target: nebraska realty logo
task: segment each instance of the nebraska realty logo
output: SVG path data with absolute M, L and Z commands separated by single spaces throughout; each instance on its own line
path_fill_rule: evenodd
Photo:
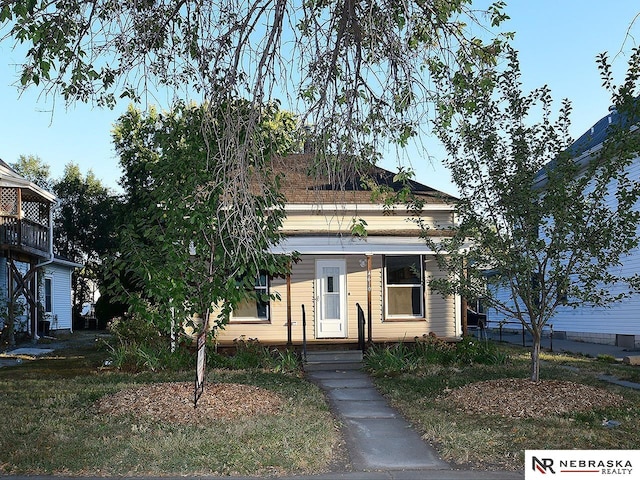
M 566 480 L 577 479 L 609 477 L 632 479 L 640 479 L 640 468 L 635 470 L 633 460 L 638 460 L 640 451 L 636 450 L 526 450 L 525 455 L 525 479 L 557 478 Z

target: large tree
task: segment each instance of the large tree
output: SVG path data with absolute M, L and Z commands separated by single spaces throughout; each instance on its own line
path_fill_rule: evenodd
M 53 190 L 58 198 L 58 204 L 54 212 L 54 246 L 57 253 L 73 261 L 81 263 L 85 266 L 81 271 L 74 271 L 73 280 L 74 299 L 76 312 L 80 309 L 83 303 L 93 301 L 94 288 L 99 287 L 102 276 L 102 257 L 115 246 L 115 218 L 117 202 L 113 192 L 100 181 L 91 170 L 84 175 L 77 164 L 68 163 L 61 178 L 53 182 Z
M 170 333 L 170 319 L 175 317 L 179 323 L 196 315 L 207 320 L 213 304 L 219 305 L 218 315 L 211 319 L 211 327 L 222 327 L 234 306 L 254 290 L 255 279 L 262 273 L 276 275 L 286 273 L 289 259 L 268 253 L 268 247 L 279 240 L 279 226 L 284 215 L 282 198 L 277 189 L 279 178 L 267 159 L 285 154 L 297 146 L 294 117 L 270 103 L 257 111 L 248 101 L 238 100 L 213 111 L 209 107 L 178 103 L 171 111 L 160 113 L 152 108 L 147 114 L 133 108 L 120 118 L 114 130 L 115 145 L 124 173 L 121 183 L 125 200 L 118 253 L 110 262 L 113 289 L 131 306 L 132 313 L 141 315 L 162 333 Z M 225 116 L 236 115 L 238 125 L 230 136 L 236 137 L 234 144 L 246 142 L 247 164 L 220 161 L 217 152 L 230 147 L 224 142 L 205 142 L 200 132 L 203 127 L 209 129 L 210 138 L 227 138 Z M 247 131 L 242 126 L 248 116 L 258 116 L 259 131 Z M 240 203 L 228 191 L 244 191 L 246 196 Z M 249 142 L 248 135 L 259 135 L 258 139 Z M 250 150 L 257 145 L 261 147 L 260 151 Z
M 6 42 L 15 42 L 25 57 L 19 68 L 20 84 L 26 87 L 36 85 L 48 93 L 61 94 L 67 102 L 84 101 L 113 106 L 120 98 L 130 98 L 135 102 L 149 98 L 200 99 L 218 114 L 221 106 L 236 98 L 245 98 L 257 107 L 278 98 L 288 109 L 296 112 L 314 135 L 318 153 L 354 163 L 359 158 L 369 162 L 375 160 L 382 144 L 395 141 L 402 145 L 428 125 L 433 93 L 431 75 L 447 66 L 461 70 L 495 61 L 502 45 L 489 32 L 506 18 L 501 0 L 479 12 L 470 0 L 418 1 L 401 2 L 384 0 L 302 1 L 272 0 L 174 0 L 92 1 L 0 0 L 0 21 Z M 217 152 L 227 161 L 245 162 L 243 148 Z M 245 119 L 244 130 L 260 130 L 256 117 Z M 232 132 L 237 119 L 228 116 L 224 132 Z
M 206 155 L 198 164 L 209 179 L 191 170 L 203 186 L 220 180 L 222 165 L 226 174 L 246 175 L 252 165 L 268 166 L 269 150 L 264 148 L 264 106 L 278 100 L 289 110 L 299 113 L 299 122 L 305 125 L 319 159 L 318 168 L 342 173 L 330 176 L 338 186 L 352 180 L 362 163 L 374 162 L 389 141 L 404 145 L 428 124 L 433 93 L 431 75 L 449 67 L 459 71 L 495 62 L 503 39 L 494 39 L 489 31 L 506 19 L 501 0 L 482 11 L 475 10 L 471 0 L 418 1 L 400 2 L 386 0 L 300 1 L 276 0 L 173 0 L 93 1 L 0 0 L 0 25 L 5 43 L 13 42 L 25 58 L 19 69 L 20 84 L 25 88 L 35 86 L 70 103 L 79 101 L 112 107 L 123 97 L 136 103 L 149 98 L 198 99 L 206 108 L 200 110 L 201 124 L 190 122 L 191 132 L 184 136 Z M 217 183 L 214 198 L 223 198 L 236 214 L 224 214 L 214 232 L 229 239 L 239 232 L 243 250 L 258 258 L 266 242 L 247 241 L 246 224 L 259 225 L 263 208 L 257 208 L 255 191 L 264 193 L 263 206 L 273 201 L 273 185 L 256 175 Z M 180 195 L 168 196 L 174 209 L 192 218 L 203 218 L 212 212 L 204 199 L 180 190 Z M 246 99 L 248 112 L 238 115 L 237 100 Z M 155 201 L 141 186 L 136 194 L 146 201 Z M 167 179 L 181 173 L 166 171 Z M 175 291 L 174 302 L 182 297 Z M 171 239 L 163 233 L 157 238 Z M 214 297 L 224 293 L 226 285 Z
M 572 143 L 568 133 L 571 107 L 569 101 L 564 101 L 555 120 L 550 92 L 545 86 L 526 95 L 522 91 L 517 53 L 511 51 L 507 68 L 500 73 L 490 70 L 457 75 L 455 83 L 444 83 L 439 132 L 450 154 L 446 163 L 461 194 L 457 207 L 460 222 L 452 239 L 433 247 L 440 250 L 439 259 L 452 275 L 447 279 L 432 282 L 432 287 L 448 293 L 458 293 L 467 298 L 485 297 L 491 308 L 520 323 L 533 337 L 531 380 L 539 380 L 539 356 L 542 331 L 558 309 L 590 305 L 603 305 L 627 297 L 640 286 L 637 273 L 621 273 L 620 266 L 625 256 L 638 246 L 640 183 L 628 170 L 640 152 L 640 138 L 631 126 L 638 118 L 637 101 L 640 52 L 634 51 L 625 82 L 619 87 L 614 86 L 605 55 L 599 61 L 605 83 L 613 93 L 613 104 L 619 109 L 600 151 L 576 158 L 583 146 Z
M 52 180 L 50 176 L 50 166 L 39 157 L 35 155 L 20 155 L 16 162 L 11 163 L 11 167 L 19 174 L 41 188 L 52 192 Z

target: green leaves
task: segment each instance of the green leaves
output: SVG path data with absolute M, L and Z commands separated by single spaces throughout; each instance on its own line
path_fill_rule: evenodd
M 135 294 L 141 298 L 137 311 L 159 326 L 170 305 L 179 319 L 198 313 L 202 317 L 217 304 L 220 316 L 213 320 L 217 328 L 224 326 L 233 307 L 244 298 L 259 272 L 277 275 L 286 271 L 289 259 L 268 253 L 267 249 L 280 239 L 279 227 L 284 215 L 282 198 L 278 191 L 278 179 L 271 167 L 272 156 L 285 154 L 297 145 L 294 116 L 271 104 L 256 109 L 243 99 L 227 103 L 198 106 L 178 102 L 172 111 L 159 113 L 152 109 L 146 114 L 132 108 L 121 117 L 114 131 L 114 140 L 125 174 L 121 183 L 126 195 L 126 202 L 120 237 L 120 262 L 128 274 L 116 284 L 122 299 Z M 251 128 L 245 120 L 254 114 L 260 117 L 257 127 Z
M 433 247 L 444 253 L 438 261 L 452 273 L 448 279 L 435 282 L 431 286 L 447 293 L 458 293 L 467 298 L 486 297 L 489 304 L 501 315 L 519 320 L 538 342 L 543 327 L 561 306 L 602 305 L 624 298 L 634 287 L 634 276 L 620 271 L 621 260 L 638 245 L 640 186 L 638 179 L 630 175 L 630 166 L 640 151 L 640 139 L 629 128 L 638 118 L 637 102 L 640 55 L 633 52 L 625 82 L 615 88 L 606 55 L 598 57 L 604 85 L 611 90 L 614 103 L 624 110 L 618 121 L 609 127 L 608 136 L 597 155 L 578 161 L 568 148 L 571 105 L 566 99 L 554 116 L 550 90 L 545 86 L 528 93 L 522 93 L 517 52 L 509 50 L 507 54 L 508 65 L 504 70 L 456 72 L 452 84 L 442 73 L 440 85 L 442 93 L 437 130 L 449 153 L 446 163 L 461 193 L 457 208 L 460 223 L 453 238 Z

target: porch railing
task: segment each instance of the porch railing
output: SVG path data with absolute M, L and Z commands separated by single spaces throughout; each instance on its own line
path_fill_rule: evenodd
M 306 361 L 307 357 L 307 348 L 306 327 L 306 317 L 305 308 L 304 304 L 301 305 L 302 311 L 302 318 L 303 340 L 303 361 Z
M 43 252 L 48 252 L 49 248 L 49 228 L 29 220 L 25 219 L 20 219 L 10 216 L 0 216 L 0 244 L 33 249 Z
M 356 303 L 357 310 L 358 328 L 358 348 L 364 353 L 366 352 L 365 337 L 365 327 L 366 323 L 364 311 L 361 307 L 359 303 Z

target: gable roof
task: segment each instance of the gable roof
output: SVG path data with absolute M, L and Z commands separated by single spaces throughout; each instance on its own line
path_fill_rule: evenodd
M 30 200 L 34 200 L 34 197 L 40 197 L 52 203 L 56 202 L 57 197 L 52 193 L 38 186 L 32 182 L 21 176 L 0 158 L 0 187 L 8 187 L 25 189 L 29 191 L 33 194 Z
M 372 203 L 372 191 L 364 185 L 367 174 L 377 185 L 390 188 L 394 192 L 398 192 L 402 187 L 402 183 L 394 180 L 395 174 L 379 167 L 371 165 L 365 172 L 348 172 L 344 170 L 332 173 L 331 178 L 326 171 L 317 172 L 318 168 L 314 168 L 315 161 L 312 154 L 293 154 L 273 161 L 276 172 L 285 175 L 280 189 L 289 204 L 333 204 L 337 203 L 356 204 L 363 204 Z M 409 179 L 408 184 L 412 192 L 420 199 L 427 204 L 434 204 L 451 203 L 457 198 L 415 181 Z M 383 204 L 384 197 L 376 199 L 373 203 Z
M 595 158 L 597 153 L 602 147 L 603 144 L 614 128 L 627 128 L 633 131 L 639 120 L 636 109 L 639 103 L 635 101 L 634 106 L 634 111 L 631 116 L 626 113 L 621 113 L 613 106 L 609 107 L 609 113 L 599 120 L 568 147 L 566 150 L 577 165 L 585 165 Z M 548 172 L 554 169 L 557 164 L 557 159 L 553 159 L 541 168 L 534 178 L 534 184 L 538 186 L 542 186 L 546 183 Z
M 598 146 L 604 142 L 610 133 L 612 128 L 617 127 L 630 127 L 633 122 L 628 115 L 618 112 L 613 106 L 608 109 L 610 113 L 600 119 L 589 129 L 576 140 L 568 149 L 572 156 L 576 158 Z

